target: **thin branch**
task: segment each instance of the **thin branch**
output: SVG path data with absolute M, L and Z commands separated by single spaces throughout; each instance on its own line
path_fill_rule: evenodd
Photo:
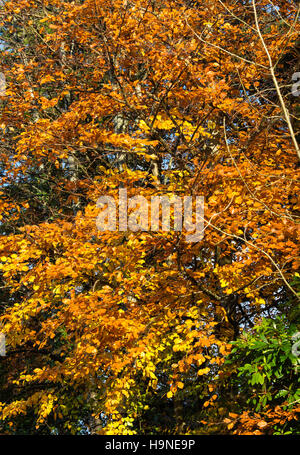
M 270 54 L 260 30 L 257 13 L 255 0 L 252 0 L 253 7 L 256 27 L 257 31 L 263 47 L 266 53 L 269 63 L 269 67 L 270 71 L 277 93 L 283 113 L 289 129 L 290 135 L 292 139 L 294 145 L 299 159 L 300 161 L 300 149 L 296 139 L 290 119 L 289 113 L 287 109 L 281 93 L 275 73 L 273 63 Z

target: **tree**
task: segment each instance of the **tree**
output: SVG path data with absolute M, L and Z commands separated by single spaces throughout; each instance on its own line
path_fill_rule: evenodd
M 297 420 L 297 413 L 299 413 L 299 360 L 293 353 L 293 336 L 298 328 L 283 317 L 279 317 L 274 320 L 268 319 L 263 319 L 254 328 L 252 333 L 245 333 L 238 341 L 234 342 L 234 348 L 227 360 L 227 372 L 224 371 L 221 380 L 220 394 L 225 405 L 226 401 L 226 391 L 230 393 L 227 399 L 227 408 L 230 398 L 235 395 L 235 400 L 224 421 L 227 425 L 227 429 L 234 429 L 234 434 L 298 434 L 299 426 Z M 230 383 L 230 388 L 226 388 L 226 384 Z
M 240 355 L 229 356 L 233 340 L 241 350 L 247 350 L 242 333 L 251 334 L 258 321 L 267 319 L 266 329 L 278 315 L 289 317 L 297 311 L 299 296 L 293 280 L 300 263 L 297 254 L 299 207 L 297 172 L 299 160 L 292 95 L 284 87 L 292 82 L 285 80 L 287 56 L 296 53 L 299 28 L 297 2 L 277 0 L 275 7 L 265 1 L 249 3 L 214 0 L 209 2 L 129 0 L 42 1 L 10 0 L 1 10 L 2 69 L 7 79 L 7 90 L 1 98 L 1 135 L 0 152 L 1 174 L 1 325 L 7 339 L 7 356 L 0 360 L 2 382 L 0 426 L 3 433 L 103 433 L 107 434 L 231 432 L 228 421 L 220 429 L 215 420 L 230 406 L 226 400 L 231 387 L 243 387 L 247 398 L 249 383 L 233 376 L 220 387 L 219 379 L 228 369 L 228 358 L 240 369 Z M 203 196 L 205 201 L 205 235 L 199 242 L 186 242 L 186 230 L 98 231 L 96 222 L 99 196 L 118 197 L 120 187 L 127 190 L 128 196 L 142 195 L 150 202 L 152 196 Z M 254 366 L 262 354 L 260 348 L 252 352 Z M 245 400 L 237 412 L 250 411 Z

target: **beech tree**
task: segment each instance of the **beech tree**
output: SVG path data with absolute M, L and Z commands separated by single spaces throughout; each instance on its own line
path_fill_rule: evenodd
M 0 430 L 6 434 L 154 434 L 190 434 L 223 433 L 248 434 L 299 433 L 296 416 L 299 412 L 298 357 L 289 351 L 279 358 L 273 341 L 282 338 L 291 351 L 293 334 L 299 330 L 299 183 L 299 113 L 292 78 L 299 68 L 299 6 L 295 0 L 266 1 L 110 0 L 10 0 L 0 7 L 1 69 L 6 79 L 6 92 L 0 96 L 0 207 L 1 331 L 6 335 L 6 356 L 0 358 Z M 103 196 L 118 198 L 120 187 L 127 190 L 128 198 L 141 195 L 150 203 L 152 196 L 204 197 L 204 237 L 195 243 L 186 241 L 186 230 L 98 230 L 96 221 L 100 211 L 98 201 Z M 250 358 L 253 371 L 244 364 L 243 353 Z M 290 376 L 281 372 L 288 365 Z

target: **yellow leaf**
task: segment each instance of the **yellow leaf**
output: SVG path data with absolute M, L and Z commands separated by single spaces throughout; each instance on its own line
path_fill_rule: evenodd
M 199 376 L 202 375 L 209 373 L 210 369 L 211 368 L 207 367 L 206 368 L 198 370 L 198 374 Z

